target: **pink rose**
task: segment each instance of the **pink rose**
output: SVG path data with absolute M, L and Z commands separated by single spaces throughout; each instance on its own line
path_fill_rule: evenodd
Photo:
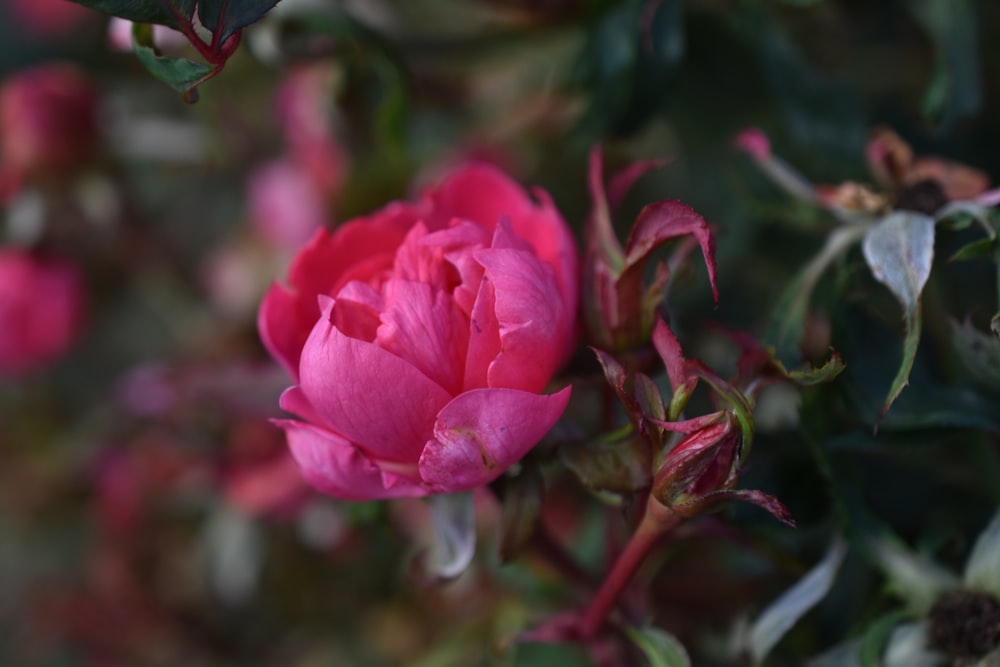
M 473 165 L 458 170 L 414 203 L 395 202 L 369 216 L 349 221 L 332 233 L 321 229 L 293 260 L 287 286 L 274 285 L 264 299 L 258 318 L 263 343 L 298 381 L 282 395 L 281 406 L 304 419 L 279 421 L 306 480 L 326 494 L 347 499 L 374 499 L 464 491 L 490 482 L 523 456 L 551 428 L 567 406 L 570 387 L 550 396 L 540 393 L 573 349 L 577 300 L 577 257 L 572 235 L 545 192 L 535 190 L 536 203 L 519 186 L 493 167 Z
M 0 323 L 0 376 L 15 376 L 52 362 L 64 353 L 76 337 L 81 319 L 83 298 L 80 276 L 74 267 L 61 263 L 40 261 L 19 248 L 0 248 Z

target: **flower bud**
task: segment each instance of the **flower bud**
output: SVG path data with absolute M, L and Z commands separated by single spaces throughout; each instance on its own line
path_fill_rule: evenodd
M 679 263 L 694 247 L 694 240 L 701 247 L 714 295 L 718 297 L 715 281 L 714 240 L 703 217 L 680 201 L 661 201 L 646 206 L 638 216 L 624 246 L 617 240 L 610 214 L 637 178 L 661 163 L 643 162 L 634 164 L 613 179 L 606 195 L 603 180 L 601 153 L 596 149 L 591 153 L 589 178 L 593 207 L 586 228 L 586 257 L 584 271 L 584 318 L 589 340 L 595 347 L 611 352 L 628 352 L 641 347 L 649 342 L 668 288 L 671 266 Z M 653 252 L 672 238 L 687 236 L 669 262 L 658 262 L 651 282 L 646 283 L 646 265 Z
M 670 450 L 654 476 L 653 495 L 664 505 L 671 507 L 685 501 L 688 496 L 696 498 L 717 490 L 727 488 L 736 480 L 736 472 L 733 467 L 743 443 L 742 433 L 732 413 L 718 413 L 718 419 L 689 434 Z

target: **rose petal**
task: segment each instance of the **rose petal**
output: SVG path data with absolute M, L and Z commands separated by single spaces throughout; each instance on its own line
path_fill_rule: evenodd
M 375 340 L 380 322 L 380 311 L 368 304 L 341 297 L 336 300 L 331 315 L 331 321 L 340 332 L 350 337 L 370 343 Z
M 456 217 L 476 222 L 492 233 L 499 219 L 504 216 L 519 220 L 530 215 L 534 207 L 523 188 L 494 167 L 476 162 L 453 171 L 440 185 L 429 193 L 433 211 L 431 228 L 442 228 Z
M 499 355 L 501 350 L 499 323 L 496 314 L 495 290 L 492 282 L 487 276 L 483 275 L 480 282 L 480 287 L 470 316 L 468 345 L 465 363 L 465 378 L 463 384 L 463 390 L 486 388 L 488 384 L 488 374 L 490 366 Z
M 279 361 L 293 378 L 298 379 L 298 365 L 300 352 L 311 325 L 305 326 L 299 321 L 296 295 L 279 284 L 273 284 L 265 295 L 258 313 L 258 331 L 262 342 L 272 357 Z
M 487 277 L 492 281 L 496 296 L 495 311 L 499 324 L 501 351 L 489 368 L 488 383 L 490 387 L 506 387 L 538 392 L 543 388 L 562 359 L 570 342 L 572 320 L 568 313 L 552 267 L 526 251 L 489 249 L 476 252 L 475 257 L 485 268 Z
M 366 218 L 359 218 L 345 224 L 332 233 L 325 229 L 318 230 L 295 258 L 289 270 L 287 285 L 273 285 L 265 296 L 258 314 L 258 329 L 262 341 L 270 353 L 280 361 L 293 378 L 297 380 L 301 349 L 320 315 L 316 300 L 317 295 L 333 295 L 352 280 L 371 282 L 391 269 L 396 250 L 404 238 L 407 231 L 420 216 L 419 206 L 396 203 Z
M 563 413 L 570 398 L 571 386 L 555 394 L 542 395 L 511 389 L 483 389 L 468 391 L 458 396 L 442 409 L 434 426 L 434 438 L 427 443 L 419 461 L 420 477 L 437 492 L 457 492 L 471 489 L 493 480 L 530 450 L 552 427 Z
M 557 270 L 560 286 L 569 305 L 575 312 L 577 285 L 577 264 L 575 243 L 572 235 L 547 193 L 540 189 L 532 190 L 539 204 L 531 200 L 523 188 L 495 167 L 485 164 L 472 164 L 456 170 L 437 188 L 429 194 L 434 210 L 443 216 L 464 218 L 478 223 L 492 232 L 501 217 L 508 217 L 517 236 L 531 244 L 538 256 Z M 446 224 L 444 220 L 437 220 L 438 225 Z
M 300 370 L 302 392 L 326 425 L 361 447 L 371 456 L 390 461 L 412 462 L 416 460 L 424 444 L 431 436 L 434 417 L 451 398 L 447 392 L 410 363 L 376 345 L 350 338 L 336 329 L 329 320 L 334 304 L 330 299 L 324 310 L 323 317 L 315 326 L 303 349 Z
M 394 279 L 387 282 L 385 288 L 386 309 L 382 314 L 376 337 L 377 343 L 384 349 L 409 362 L 453 396 L 461 391 L 464 375 L 463 365 L 468 344 L 468 321 L 449 294 L 435 290 L 426 283 Z
M 291 420 L 275 420 L 274 423 L 285 430 L 290 451 L 300 468 L 303 478 L 311 485 L 324 494 L 347 500 L 370 500 L 427 495 L 427 489 L 419 483 L 413 482 L 406 483 L 394 475 L 391 488 L 386 488 L 381 470 L 347 440 L 327 430 L 302 422 Z
M 321 424 L 322 422 L 308 398 L 302 391 L 301 386 L 295 385 L 285 390 L 279 398 L 279 404 L 282 409 L 299 417 L 307 421 Z

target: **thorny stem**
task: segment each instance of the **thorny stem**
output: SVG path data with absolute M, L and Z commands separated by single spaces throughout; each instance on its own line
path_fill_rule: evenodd
M 580 633 L 584 639 L 592 639 L 601 628 L 619 596 L 630 582 L 638 569 L 662 537 L 679 524 L 683 518 L 650 495 L 647 504 L 646 511 L 639 524 L 599 589 L 585 613 Z

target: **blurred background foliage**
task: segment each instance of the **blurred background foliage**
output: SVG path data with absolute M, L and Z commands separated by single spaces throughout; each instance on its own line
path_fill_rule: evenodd
M 873 127 L 890 126 L 921 155 L 937 155 L 1000 175 L 1000 44 L 988 38 L 1000 24 L 1000 4 L 970 0 L 477 0 L 285 0 L 244 34 L 241 48 L 192 106 L 145 71 L 135 57 L 109 47 L 107 17 L 85 10 L 56 26 L 61 0 L 40 16 L 18 0 L 0 5 L 0 78 L 52 61 L 75 63 L 97 86 L 99 147 L 70 179 L 36 178 L 4 203 L 4 243 L 44 245 L 84 267 L 90 312 L 80 341 L 53 367 L 0 383 L 0 663 L 25 666 L 208 665 L 545 665 L 554 667 L 590 664 L 579 647 L 515 642 L 545 616 L 582 603 L 565 578 L 529 553 L 502 568 L 496 560 L 497 507 L 482 498 L 480 550 L 472 570 L 443 588 L 420 584 L 412 569 L 429 521 L 420 503 L 349 505 L 314 496 L 281 472 L 281 433 L 265 424 L 287 379 L 266 357 L 256 337 L 255 308 L 263 288 L 283 274 L 289 254 L 266 242 L 251 224 L 251 174 L 289 148 L 274 95 L 293 69 L 323 67 L 327 118 L 343 153 L 343 180 L 322 197 L 328 222 L 348 219 L 408 193 L 462 159 L 485 158 L 551 193 L 570 224 L 580 232 L 590 205 L 585 186 L 587 153 L 600 143 L 615 170 L 636 159 L 669 158 L 671 164 L 644 177 L 616 219 L 623 237 L 642 204 L 681 198 L 716 228 L 721 299 L 715 308 L 702 270 L 684 272 L 668 303 L 671 321 L 691 355 L 722 369 L 736 360 L 719 327 L 764 336 L 783 289 L 817 252 L 835 221 L 828 213 L 778 190 L 733 141 L 749 125 L 766 131 L 774 150 L 814 183 L 869 182 L 864 147 Z M 877 414 L 899 363 L 903 326 L 899 304 L 871 276 L 855 247 L 824 275 L 812 298 L 804 349 L 812 362 L 836 348 L 848 368 L 833 384 L 761 398 L 758 443 L 743 485 L 778 495 L 800 524 L 793 532 L 753 508 L 735 507 L 695 524 L 665 549 L 651 585 L 654 622 L 680 637 L 700 665 L 751 664 L 725 647 L 738 626 L 805 574 L 838 531 L 853 545 L 830 595 L 778 644 L 766 665 L 797 665 L 847 638 L 863 636 L 898 605 L 865 544 L 887 530 L 957 573 L 1000 498 L 1000 355 L 968 354 L 997 342 L 985 335 L 997 306 L 996 268 L 989 260 L 947 261 L 979 232 L 939 228 L 932 275 L 924 294 L 924 330 L 910 384 L 873 435 Z M 600 571 L 606 543 L 622 540 L 621 529 L 567 471 L 549 468 L 542 520 L 585 566 Z M 595 376 L 592 360 L 578 360 L 566 377 Z

